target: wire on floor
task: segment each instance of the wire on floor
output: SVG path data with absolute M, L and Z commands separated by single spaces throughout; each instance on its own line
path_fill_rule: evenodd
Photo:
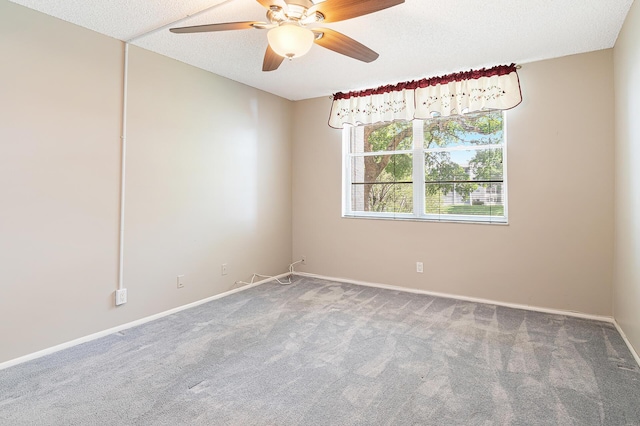
M 282 281 L 274 276 L 262 275 L 263 274 L 254 273 L 250 281 L 251 282 L 237 281 L 235 282 L 233 288 L 234 288 L 238 285 L 251 285 L 255 283 L 255 278 L 273 278 L 277 282 L 282 285 L 289 285 L 293 283 L 292 278 L 293 273 L 294 275 L 294 266 L 303 262 L 305 260 L 301 259 L 301 260 L 294 262 L 289 265 L 288 271 L 289 273 L 287 281 Z

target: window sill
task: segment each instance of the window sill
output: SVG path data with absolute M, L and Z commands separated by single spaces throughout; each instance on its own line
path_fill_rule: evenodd
M 377 214 L 343 214 L 341 218 L 350 219 L 370 219 L 377 220 L 400 221 L 425 222 L 436 223 L 478 224 L 485 225 L 509 225 L 507 217 L 482 217 L 464 216 L 452 218 L 450 217 L 442 217 L 438 218 L 434 217 L 417 217 L 412 215 L 392 216 L 385 216 Z

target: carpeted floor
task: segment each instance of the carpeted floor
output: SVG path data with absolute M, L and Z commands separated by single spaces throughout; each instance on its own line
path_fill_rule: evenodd
M 640 425 L 640 370 L 613 324 L 314 279 L 297 277 L 294 285 L 265 284 L 153 322 L 1 371 L 0 376 L 0 425 L 465 425 Z

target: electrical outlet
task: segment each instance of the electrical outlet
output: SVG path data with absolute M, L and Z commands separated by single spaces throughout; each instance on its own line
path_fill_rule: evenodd
M 178 289 L 183 288 L 185 284 L 184 281 L 184 275 L 178 275 L 177 278 L 177 287 Z
M 303 255 L 301 258 L 302 262 L 300 262 L 304 265 L 306 265 L 306 256 Z
M 423 273 L 423 262 L 416 262 L 416 272 L 419 273 Z
M 227 275 L 228 273 L 228 264 L 225 263 L 221 265 L 221 275 Z
M 115 305 L 118 306 L 127 303 L 127 289 L 117 289 L 115 295 Z

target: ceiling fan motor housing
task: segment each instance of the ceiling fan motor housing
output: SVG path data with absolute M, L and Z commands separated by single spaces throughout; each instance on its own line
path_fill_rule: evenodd
M 324 15 L 318 11 L 312 11 L 305 7 L 293 4 L 288 6 L 286 11 L 281 6 L 271 5 L 267 12 L 267 19 L 273 24 L 281 24 L 287 22 L 298 23 L 301 25 L 305 25 L 320 22 L 324 20 Z

